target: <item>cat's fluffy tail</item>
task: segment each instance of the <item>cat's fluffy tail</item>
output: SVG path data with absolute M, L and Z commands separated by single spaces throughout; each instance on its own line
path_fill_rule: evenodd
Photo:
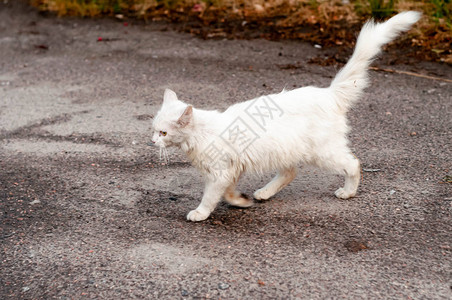
M 400 32 L 409 30 L 413 24 L 419 20 L 421 13 L 413 11 L 407 11 L 396 15 L 383 23 L 376 23 L 371 20 L 364 25 L 358 37 L 353 55 L 343 69 L 341 69 L 332 82 L 330 88 L 335 94 L 339 106 L 346 111 L 354 102 L 358 100 L 361 95 L 368 84 L 368 68 L 375 56 L 379 54 L 382 46 L 397 37 Z

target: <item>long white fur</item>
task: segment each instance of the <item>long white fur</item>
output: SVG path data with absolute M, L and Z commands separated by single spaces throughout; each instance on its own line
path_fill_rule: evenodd
M 345 113 L 359 99 L 368 83 L 368 66 L 381 50 L 381 46 L 395 38 L 400 32 L 408 30 L 420 17 L 420 12 L 402 12 L 384 23 L 376 24 L 372 20 L 365 24 L 358 38 L 354 53 L 347 64 L 337 75 L 328 88 L 305 87 L 261 97 L 233 105 L 223 112 L 196 109 L 179 100 L 173 91 L 166 89 L 162 107 L 153 122 L 154 130 L 153 142 L 162 148 L 173 146 L 179 147 L 187 154 L 193 165 L 206 176 L 206 184 L 203 197 L 199 206 L 187 215 L 187 220 L 198 221 L 206 219 L 215 208 L 223 196 L 227 202 L 237 206 L 246 207 L 252 205 L 252 200 L 247 199 L 234 189 L 243 172 L 260 173 L 276 169 L 278 173 L 272 181 L 254 193 L 254 199 L 268 199 L 292 181 L 296 175 L 297 165 L 312 165 L 345 176 L 345 185 L 334 193 L 337 197 L 345 199 L 355 196 L 359 184 L 360 174 L 360 165 L 358 159 L 349 151 L 347 136 L 349 130 Z M 166 136 L 159 132 L 167 132 Z

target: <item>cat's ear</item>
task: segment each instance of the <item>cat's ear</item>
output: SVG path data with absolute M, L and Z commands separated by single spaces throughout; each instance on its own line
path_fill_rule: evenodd
M 177 121 L 177 124 L 182 127 L 186 127 L 192 120 L 193 116 L 193 107 L 190 105 L 188 105 L 182 114 Z
M 172 102 L 178 101 L 178 100 L 177 96 L 175 92 L 169 89 L 165 89 L 164 96 L 163 105 L 168 104 Z

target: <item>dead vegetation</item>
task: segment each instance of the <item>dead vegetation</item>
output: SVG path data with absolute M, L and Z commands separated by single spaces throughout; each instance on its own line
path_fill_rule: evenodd
M 325 47 L 337 45 L 348 49 L 352 47 L 358 30 L 364 21 L 370 17 L 384 19 L 400 11 L 415 10 L 423 12 L 423 18 L 409 34 L 398 40 L 395 49 L 403 49 L 400 55 L 448 63 L 452 65 L 452 21 L 451 16 L 452 4 L 450 0 L 397 1 L 391 0 L 273 0 L 268 1 L 256 0 L 93 0 L 31 0 L 31 3 L 42 11 L 51 12 L 61 16 L 97 17 L 102 16 L 112 16 L 122 20 L 133 18 L 148 21 L 168 20 L 176 24 L 179 29 L 207 38 L 253 38 L 260 37 L 270 39 L 302 39 Z

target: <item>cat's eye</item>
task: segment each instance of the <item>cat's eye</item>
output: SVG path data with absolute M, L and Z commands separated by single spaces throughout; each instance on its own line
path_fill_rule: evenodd
M 167 132 L 165 131 L 160 131 L 160 136 L 166 136 L 167 134 Z

